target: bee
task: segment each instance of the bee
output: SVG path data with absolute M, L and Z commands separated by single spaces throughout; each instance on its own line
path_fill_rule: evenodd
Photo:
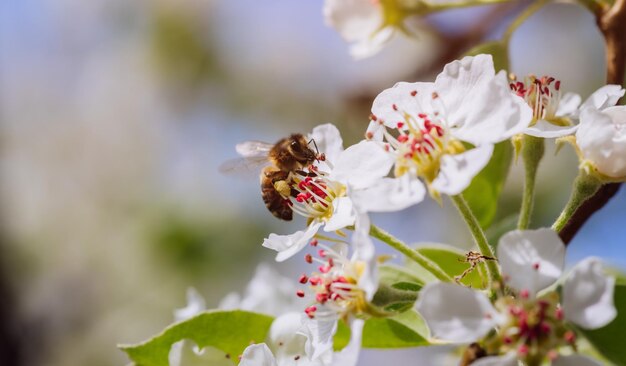
M 468 366 L 470 365 L 479 359 L 487 356 L 486 351 L 477 343 L 472 343 L 465 349 L 461 359 L 460 366 Z
M 293 134 L 273 144 L 257 141 L 247 141 L 236 145 L 236 151 L 243 157 L 225 163 L 219 168 L 222 173 L 230 174 L 235 172 L 248 170 L 265 165 L 260 175 L 260 182 L 262 197 L 267 208 L 275 217 L 287 221 L 291 221 L 293 217 L 293 212 L 289 198 L 297 194 L 292 188 L 292 173 L 299 172 L 307 174 L 301 171 L 321 158 L 323 159 L 323 155 L 318 154 L 309 147 L 310 142 L 301 134 Z

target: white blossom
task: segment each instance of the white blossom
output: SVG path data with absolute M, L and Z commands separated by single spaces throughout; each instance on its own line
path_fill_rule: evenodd
M 455 195 L 461 193 L 490 160 L 494 144 L 507 139 L 525 130 L 532 118 L 532 111 L 523 99 L 510 92 L 508 81 L 504 71 L 496 74 L 490 54 L 464 58 L 447 64 L 434 82 L 399 83 L 379 94 L 373 103 L 371 121 L 366 136 L 375 141 L 386 141 L 383 145 L 395 161 L 395 174 L 398 178 L 408 173 L 411 182 L 421 178 L 427 185 L 432 196 L 437 198 L 440 193 Z

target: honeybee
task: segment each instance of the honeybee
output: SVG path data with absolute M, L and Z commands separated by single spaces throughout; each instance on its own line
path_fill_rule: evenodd
M 225 163 L 220 168 L 221 172 L 228 174 L 265 165 L 260 175 L 260 182 L 263 201 L 268 209 L 275 217 L 287 221 L 293 220 L 293 212 L 289 198 L 293 195 L 291 173 L 303 170 L 321 157 L 308 146 L 310 142 L 301 134 L 293 134 L 288 137 L 284 138 L 273 144 L 257 141 L 247 141 L 236 145 L 236 151 L 243 157 Z

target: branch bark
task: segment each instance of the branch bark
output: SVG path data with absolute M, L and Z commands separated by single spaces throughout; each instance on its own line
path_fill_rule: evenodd
M 626 0 L 616 0 L 612 7 L 605 9 L 598 9 L 597 18 L 598 26 L 604 37 L 606 45 L 607 69 L 607 84 L 623 84 L 626 70 Z M 604 207 L 618 191 L 620 187 L 620 183 L 614 183 L 605 185 L 599 189 L 597 193 L 580 206 L 568 222 L 559 233 L 560 237 L 567 245 L 573 238 L 586 221 L 597 211 Z

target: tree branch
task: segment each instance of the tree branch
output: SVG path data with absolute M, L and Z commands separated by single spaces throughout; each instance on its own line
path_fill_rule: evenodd
M 626 69 L 626 0 L 616 0 L 612 7 L 605 9 L 599 9 L 597 16 L 597 20 L 598 26 L 604 37 L 606 45 L 607 67 L 607 83 L 623 85 Z M 599 189 L 597 193 L 580 206 L 568 222 L 559 233 L 562 240 L 567 244 L 571 241 L 578 231 L 591 216 L 609 202 L 609 201 L 618 191 L 621 185 L 617 183 L 605 185 Z

